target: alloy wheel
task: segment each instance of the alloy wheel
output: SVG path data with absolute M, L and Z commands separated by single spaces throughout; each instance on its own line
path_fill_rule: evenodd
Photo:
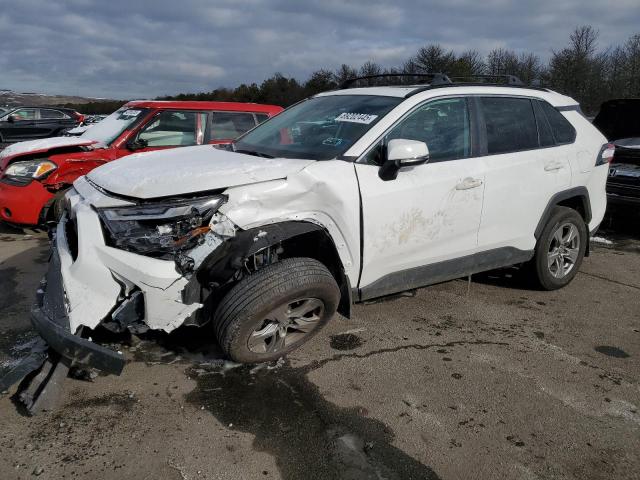
M 563 278 L 571 272 L 575 266 L 579 256 L 580 246 L 580 236 L 577 226 L 572 223 L 564 223 L 559 226 L 554 233 L 551 240 L 547 256 L 549 270 L 552 276 L 558 279 Z
M 297 342 L 312 332 L 318 325 L 323 315 L 325 307 L 323 301 L 317 298 L 301 298 L 280 305 L 267 314 L 261 324 L 253 331 L 248 340 L 248 349 L 255 353 L 272 353 L 277 352 L 292 344 Z

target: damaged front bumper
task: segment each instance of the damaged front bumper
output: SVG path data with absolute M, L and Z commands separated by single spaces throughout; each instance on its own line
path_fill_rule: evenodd
M 61 357 L 61 361 L 69 367 L 74 366 L 86 366 L 95 368 L 108 373 L 119 375 L 123 370 L 125 363 L 124 356 L 120 353 L 99 345 L 71 332 L 69 320 L 66 309 L 65 296 L 60 259 L 56 243 L 54 241 L 49 265 L 49 269 L 38 290 L 35 304 L 31 312 L 31 321 L 35 329 L 47 343 L 49 347 Z

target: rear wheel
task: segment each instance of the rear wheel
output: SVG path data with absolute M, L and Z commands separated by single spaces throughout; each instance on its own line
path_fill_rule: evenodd
M 220 346 L 233 361 L 244 363 L 256 363 L 274 360 L 292 351 L 313 337 L 335 314 L 340 298 L 340 291 L 333 276 L 323 264 L 312 258 L 289 258 L 261 269 L 238 282 L 221 301 L 214 315 L 214 326 Z
M 587 228 L 584 221 L 578 212 L 568 207 L 555 207 L 537 242 L 535 255 L 530 264 L 534 279 L 539 286 L 546 290 L 553 290 L 561 288 L 570 283 L 577 273 L 583 260 L 588 239 Z

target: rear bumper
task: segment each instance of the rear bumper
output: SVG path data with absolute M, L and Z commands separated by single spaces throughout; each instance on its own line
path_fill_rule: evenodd
M 612 206 L 636 206 L 636 207 L 640 206 L 640 196 L 631 196 L 608 193 L 607 198 L 608 204 Z
M 12 185 L 0 181 L 0 219 L 13 224 L 36 225 L 40 222 L 40 215 L 44 206 L 55 196 L 50 192 L 39 182 L 35 180 L 24 186 Z
M 48 273 L 42 281 L 37 294 L 37 300 L 31 312 L 31 320 L 34 327 L 52 349 L 62 357 L 62 362 L 69 366 L 76 365 L 90 366 L 108 373 L 119 375 L 124 368 L 125 360 L 122 354 L 96 344 L 71 332 L 66 306 L 60 259 L 54 238 Z

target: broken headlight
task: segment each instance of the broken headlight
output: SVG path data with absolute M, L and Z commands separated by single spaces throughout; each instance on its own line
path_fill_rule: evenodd
M 195 246 L 209 230 L 209 223 L 212 217 L 218 209 L 226 200 L 226 196 L 218 195 L 209 197 L 193 199 L 184 199 L 138 205 L 129 207 L 107 208 L 98 210 L 108 238 L 108 243 L 112 246 L 136 253 L 157 257 L 168 256 L 177 251 Z

